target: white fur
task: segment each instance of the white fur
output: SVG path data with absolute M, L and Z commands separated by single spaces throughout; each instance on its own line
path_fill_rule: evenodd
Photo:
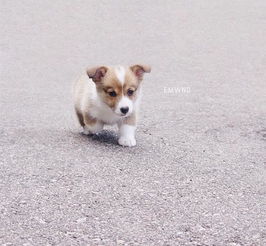
M 119 132 L 120 136 L 118 141 L 120 145 L 125 146 L 129 146 L 129 147 L 137 145 L 136 144 L 135 135 L 135 131 L 136 127 L 131 125 L 123 124 L 120 127 Z
M 120 109 L 124 107 L 128 107 L 129 109 L 126 115 L 123 116 L 131 115 L 130 114 L 132 113 L 133 109 L 133 104 L 132 100 L 131 100 L 127 97 L 123 96 L 118 103 L 116 109 L 115 108 L 115 113 L 117 114 L 124 115 L 122 114 Z
M 123 85 L 125 81 L 125 72 L 126 72 L 124 67 L 120 66 L 119 66 L 115 68 L 115 73 L 120 83 Z
M 90 114 L 91 116 L 100 120 L 106 123 L 107 124 L 112 124 L 110 125 L 117 123 L 120 119 L 121 121 L 121 114 L 117 114 L 112 111 L 112 109 L 105 104 L 97 97 L 93 105 L 90 109 Z
M 133 113 L 137 113 L 139 103 L 141 87 L 138 88 L 137 93 L 137 98 L 135 102 L 134 102 L 126 96 L 124 94 L 116 106 L 115 110 L 112 109 L 101 100 L 97 92 L 95 83 L 84 73 L 80 79 L 76 83 L 74 87 L 74 98 L 75 108 L 77 112 L 84 114 L 88 114 L 99 121 L 93 126 L 84 125 L 84 134 L 96 133 L 103 129 L 104 124 L 118 124 L 119 128 L 119 144 L 123 146 L 136 146 L 135 133 L 136 126 L 133 125 L 123 124 L 123 118 Z M 115 74 L 123 86 L 125 82 L 126 69 L 121 66 L 114 68 Z M 122 115 L 121 110 L 119 110 L 123 107 L 127 107 L 130 109 L 126 115 Z
M 102 102 L 98 96 L 95 83 L 89 79 L 87 75 L 85 73 L 77 82 L 75 85 L 74 90 L 74 98 L 75 108 L 82 112 L 88 113 L 93 117 L 98 119 L 106 123 L 107 124 L 114 124 L 121 120 L 121 114 L 116 114 L 112 109 Z

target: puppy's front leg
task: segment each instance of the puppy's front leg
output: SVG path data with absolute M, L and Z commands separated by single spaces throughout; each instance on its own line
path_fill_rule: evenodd
M 83 116 L 85 125 L 84 126 L 84 130 L 83 132 L 85 135 L 94 134 L 101 131 L 103 128 L 103 123 L 98 120 L 95 119 L 91 117 L 88 113 L 84 113 Z
M 118 126 L 119 126 L 119 138 L 118 143 L 123 146 L 130 146 L 128 147 L 135 146 L 136 144 L 135 136 L 136 124 L 136 116 L 134 112 L 133 114 L 128 117 L 127 117 L 124 119 L 122 121 Z

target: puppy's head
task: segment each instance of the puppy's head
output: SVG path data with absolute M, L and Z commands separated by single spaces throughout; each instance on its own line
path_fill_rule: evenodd
M 144 73 L 148 73 L 152 70 L 149 66 L 145 65 L 134 65 L 129 67 L 125 67 L 121 66 L 113 67 L 102 66 L 90 68 L 87 71 L 88 76 L 93 80 L 96 85 L 97 91 L 100 98 L 106 105 L 108 105 L 115 114 L 121 117 L 127 117 L 133 112 L 135 105 L 139 92 L 140 84 L 143 78 Z

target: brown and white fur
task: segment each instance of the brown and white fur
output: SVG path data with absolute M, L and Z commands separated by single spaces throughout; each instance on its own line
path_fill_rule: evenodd
M 74 96 L 75 110 L 80 124 L 84 129 L 83 133 L 87 135 L 96 133 L 102 130 L 105 124 L 112 125 L 117 124 L 119 128 L 119 138 L 118 143 L 123 146 L 135 146 L 136 144 L 135 135 L 137 115 L 141 92 L 141 83 L 144 73 L 149 73 L 152 69 L 146 65 L 135 65 L 129 67 L 117 66 L 113 67 L 109 66 L 100 66 L 87 69 L 87 70 L 75 84 L 74 89 Z

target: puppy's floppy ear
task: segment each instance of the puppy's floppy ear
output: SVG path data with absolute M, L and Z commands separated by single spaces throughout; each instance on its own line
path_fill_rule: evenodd
M 97 66 L 99 67 L 95 67 L 89 68 L 87 70 L 87 74 L 95 83 L 100 82 L 105 75 L 107 71 L 107 67 L 103 66 Z
M 148 65 L 142 65 L 136 64 L 138 65 L 134 65 L 130 67 L 130 68 L 135 75 L 138 79 L 140 82 L 143 78 L 144 73 L 150 73 L 151 71 L 151 67 Z

